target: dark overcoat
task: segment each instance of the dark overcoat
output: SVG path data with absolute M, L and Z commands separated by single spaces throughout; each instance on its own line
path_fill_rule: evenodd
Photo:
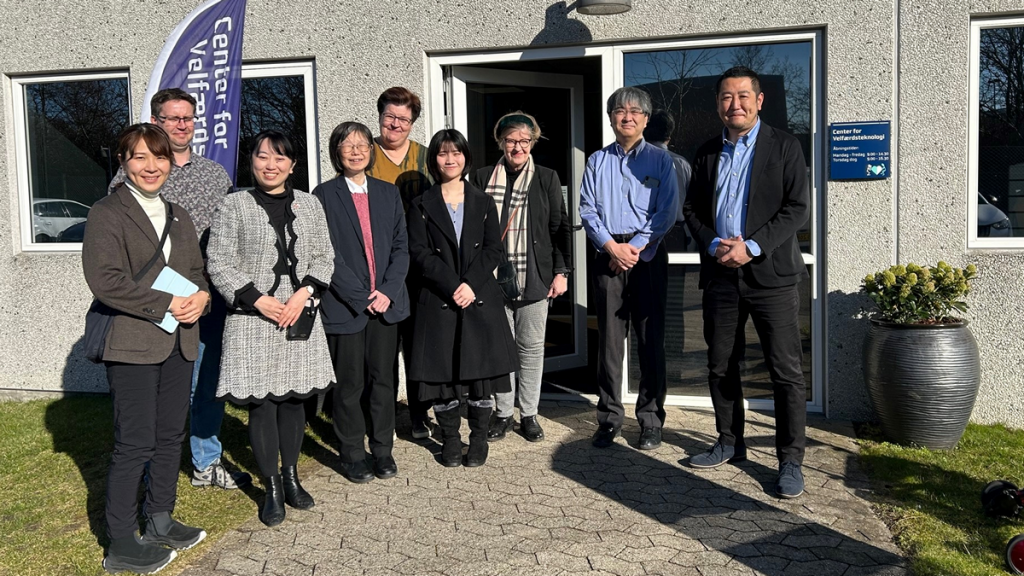
M 411 275 L 415 275 L 419 284 L 413 321 L 414 325 L 408 377 L 417 381 L 438 383 L 487 379 L 507 374 L 518 369 L 517 350 L 505 312 L 503 297 L 494 275 L 501 253 L 498 217 L 495 204 L 490 197 L 467 183 L 465 187 L 463 227 L 460 244 L 439 186 L 435 186 L 411 203 L 408 221 L 409 250 L 411 259 Z M 462 283 L 468 284 L 477 297 L 467 309 L 458 308 L 451 297 Z

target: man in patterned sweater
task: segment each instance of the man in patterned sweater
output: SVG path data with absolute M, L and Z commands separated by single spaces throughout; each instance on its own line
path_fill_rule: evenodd
M 174 156 L 171 172 L 161 191 L 163 197 L 184 207 L 192 218 L 204 253 L 212 216 L 233 187 L 225 169 L 218 163 L 193 153 L 191 145 L 195 132 L 195 98 L 177 87 L 158 91 L 151 100 L 151 123 L 161 126 L 169 135 Z M 228 472 L 221 462 L 222 446 L 218 437 L 224 413 L 224 403 L 213 400 L 218 378 L 226 310 L 223 299 L 212 290 L 211 312 L 200 320 L 200 348 L 193 373 L 190 421 L 190 443 L 194 470 L 192 480 L 194 486 L 215 486 L 229 490 L 252 481 L 248 473 Z M 109 185 L 109 194 L 124 182 L 124 173 L 120 169 Z

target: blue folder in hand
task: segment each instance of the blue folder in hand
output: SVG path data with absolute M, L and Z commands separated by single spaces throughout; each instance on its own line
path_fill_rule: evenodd
M 198 286 L 168 266 L 165 266 L 162 270 L 153 284 L 152 289 L 172 294 L 173 296 L 186 297 L 193 295 L 198 290 Z M 154 322 L 159 327 L 166 332 L 173 333 L 179 323 L 168 310 L 161 322 Z

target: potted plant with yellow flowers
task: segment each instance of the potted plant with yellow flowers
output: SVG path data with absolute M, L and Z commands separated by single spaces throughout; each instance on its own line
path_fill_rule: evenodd
M 873 409 L 880 419 L 883 433 L 894 442 L 936 449 L 952 449 L 962 436 L 971 415 L 980 383 L 980 364 L 978 346 L 968 327 L 968 321 L 956 315 L 967 311 L 965 299 L 977 274 L 974 264 L 960 270 L 940 261 L 934 268 L 911 264 L 894 266 L 866 277 L 861 289 L 877 304 L 879 314 L 871 318 L 871 325 L 864 346 L 864 376 Z

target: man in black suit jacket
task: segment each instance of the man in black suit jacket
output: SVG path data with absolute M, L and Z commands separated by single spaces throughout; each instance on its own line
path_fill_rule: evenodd
M 718 112 L 725 126 L 722 136 L 708 140 L 696 153 L 691 184 L 683 206 L 684 216 L 701 249 L 700 286 L 703 290 L 704 335 L 708 348 L 710 393 L 715 410 L 718 442 L 706 453 L 693 456 L 689 463 L 696 468 L 711 468 L 747 457 L 743 433 L 745 416 L 739 370 L 744 350 L 744 327 L 748 317 L 753 318 L 773 386 L 776 411 L 776 443 L 780 469 L 775 494 L 788 499 L 801 495 L 804 484 L 801 468 L 805 448 L 806 394 L 802 368 L 802 347 L 798 321 L 799 304 L 798 283 L 807 277 L 796 235 L 808 219 L 810 204 L 806 164 L 798 140 L 761 122 L 758 116 L 764 98 L 756 72 L 739 66 L 725 72 L 718 80 L 717 94 Z

